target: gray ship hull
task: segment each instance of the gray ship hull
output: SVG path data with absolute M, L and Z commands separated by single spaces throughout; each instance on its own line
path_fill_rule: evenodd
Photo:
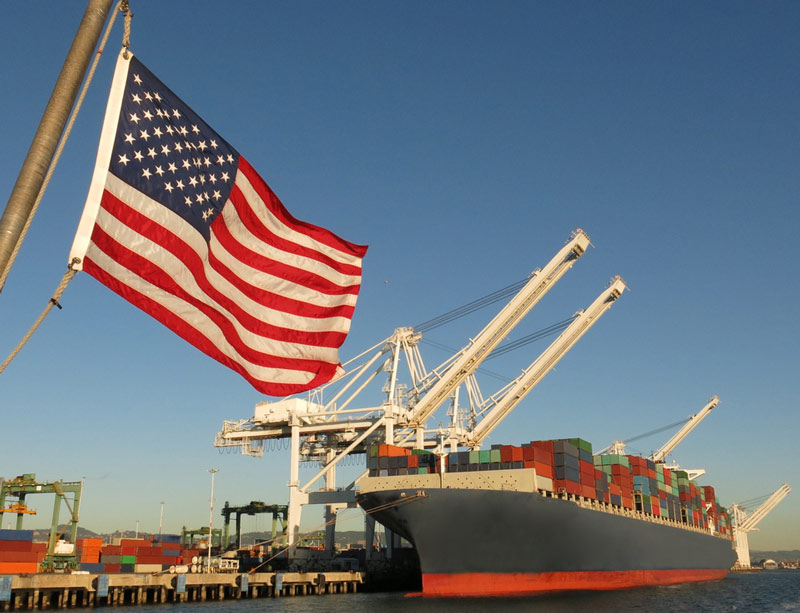
M 584 508 L 569 500 L 546 497 L 537 492 L 434 488 L 417 489 L 407 488 L 362 492 L 358 498 L 358 503 L 381 523 L 413 543 L 419 556 L 423 580 L 423 593 L 427 595 L 475 595 L 521 593 L 576 589 L 612 589 L 654 584 L 666 584 L 723 578 L 736 559 L 729 539 L 656 521 Z

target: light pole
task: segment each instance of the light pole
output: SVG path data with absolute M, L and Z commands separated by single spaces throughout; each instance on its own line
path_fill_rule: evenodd
M 159 543 L 161 543 L 162 539 L 163 518 L 164 508 L 164 504 L 165 504 L 162 500 L 160 503 L 160 511 L 159 530 L 158 535 L 159 533 Z
M 207 572 L 211 573 L 211 556 L 213 532 L 212 533 L 213 519 L 214 486 L 215 474 L 219 469 L 213 468 L 208 470 L 211 474 L 211 489 L 210 506 L 209 529 L 208 554 L 207 559 Z

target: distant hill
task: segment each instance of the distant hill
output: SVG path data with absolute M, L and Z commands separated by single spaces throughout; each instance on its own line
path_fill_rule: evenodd
M 788 561 L 795 561 L 800 560 L 800 550 L 797 549 L 793 550 L 769 551 L 759 551 L 751 550 L 750 554 L 751 560 L 771 559 L 777 562 Z

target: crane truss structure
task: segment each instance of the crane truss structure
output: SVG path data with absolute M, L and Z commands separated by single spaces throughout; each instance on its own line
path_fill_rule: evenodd
M 545 267 L 534 271 L 521 289 L 466 346 L 437 367 L 427 370 L 418 347 L 423 335 L 410 327 L 397 328 L 392 335 L 344 364 L 345 374 L 337 380 L 309 392 L 307 398 L 293 397 L 257 404 L 252 418 L 225 422 L 214 440 L 217 447 L 239 447 L 243 455 L 262 456 L 265 442 L 276 439 L 289 439 L 290 454 L 288 544 L 295 545 L 298 539 L 301 509 L 306 504 L 326 504 L 326 524 L 334 524 L 337 509 L 355 506 L 355 487 L 365 472 L 344 488 L 336 488 L 336 467 L 349 454 L 365 454 L 370 444 L 385 443 L 409 447 L 436 449 L 440 455 L 460 447 L 479 448 L 482 442 L 613 304 L 627 287 L 618 276 L 590 306 L 576 314 L 569 325 L 521 375 L 489 398 L 484 399 L 474 375 L 481 364 L 584 253 L 590 244 L 589 237 L 578 229 Z M 382 400 L 366 405 L 358 399 L 372 383 L 382 375 L 385 381 L 381 389 Z M 307 483 L 300 485 L 299 468 L 301 461 L 320 462 L 321 468 Z M 428 427 L 430 418 L 445 405 L 450 406 L 448 426 Z M 400 383 L 401 365 L 408 375 L 408 382 Z M 333 531 L 329 529 L 327 546 L 331 548 Z M 322 488 L 312 489 L 324 477 Z M 466 397 L 465 407 L 459 404 Z
M 757 524 L 761 522 L 790 492 L 792 487 L 785 483 L 774 492 L 754 511 L 748 514 L 742 506 L 738 504 L 732 505 L 734 524 L 734 544 L 737 555 L 737 567 L 750 568 L 750 555 L 748 533 L 756 529 Z

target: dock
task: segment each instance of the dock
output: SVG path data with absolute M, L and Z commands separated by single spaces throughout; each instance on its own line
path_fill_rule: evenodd
M 196 602 L 233 599 L 289 597 L 293 596 L 348 593 L 356 592 L 364 582 L 364 574 L 357 572 L 327 572 L 311 573 L 289 572 L 269 572 L 265 573 L 157 574 L 64 574 L 48 573 L 0 576 L 0 611 L 14 611 L 145 604 Z

